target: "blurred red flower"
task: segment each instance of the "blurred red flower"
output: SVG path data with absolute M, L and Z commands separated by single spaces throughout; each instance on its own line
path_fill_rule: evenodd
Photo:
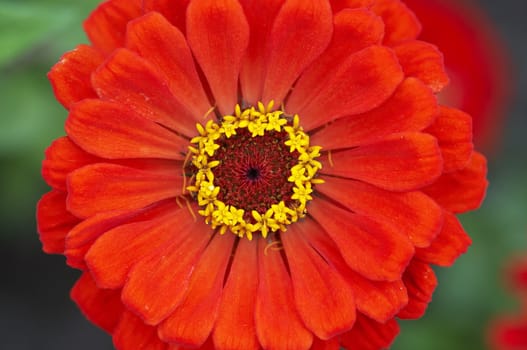
M 395 317 L 409 319 L 421 317 L 438 282 L 430 265 L 450 266 L 471 242 L 455 215 L 479 207 L 486 190 L 486 159 L 472 148 L 471 117 L 460 110 L 438 105 L 435 95 L 448 83 L 440 52 L 432 45 L 415 39 L 421 27 L 407 7 L 398 0 L 271 1 L 203 0 L 110 0 L 99 6 L 84 23 L 91 45 L 81 45 L 65 55 L 48 73 L 57 98 L 69 111 L 65 135 L 47 149 L 42 174 L 52 190 L 41 198 L 37 211 L 40 238 L 46 252 L 66 255 L 68 265 L 84 271 L 71 295 L 88 319 L 112 334 L 117 349 L 339 349 L 380 349 L 388 346 L 399 331 Z
M 493 24 L 486 14 L 478 5 L 476 1 L 470 0 L 461 1 L 457 0 L 403 0 L 414 11 L 422 24 L 422 30 L 419 39 L 435 44 L 444 55 L 446 69 L 451 80 L 449 85 L 439 95 L 442 102 L 465 111 L 473 117 L 474 142 L 478 148 L 491 152 L 499 138 L 510 93 L 511 77 L 506 47 Z

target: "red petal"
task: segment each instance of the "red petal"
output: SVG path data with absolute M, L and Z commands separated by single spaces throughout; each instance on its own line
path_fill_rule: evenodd
M 294 302 L 292 283 L 280 251 L 266 248 L 268 243 L 261 238 L 258 243 L 258 257 L 259 273 L 258 277 L 259 283 L 256 298 L 256 307 L 255 322 L 259 341 L 263 348 L 271 350 L 284 349 L 308 349 L 313 341 L 312 333 L 306 329 L 297 312 Z
M 77 281 L 71 291 L 71 297 L 79 307 L 86 318 L 109 333 L 113 332 L 123 312 L 123 307 L 120 298 L 120 290 L 115 290 L 101 289 L 97 286 L 89 273 L 85 272 Z
M 355 320 L 355 305 L 353 292 L 341 275 L 312 248 L 308 244 L 304 239 L 301 224 L 290 225 L 286 234 L 282 238 L 292 279 L 295 304 L 304 323 L 317 337 L 327 340 L 353 327 Z
M 457 258 L 467 250 L 471 243 L 471 239 L 465 232 L 458 219 L 452 214 L 445 211 L 443 228 L 437 237 L 432 243 L 430 247 L 416 250 L 416 257 L 425 262 L 441 266 L 451 266 Z
M 288 105 L 294 106 L 299 109 L 308 104 L 310 100 L 320 92 L 328 81 L 335 73 L 340 65 L 351 55 L 371 45 L 379 45 L 384 34 L 384 25 L 381 19 L 373 13 L 365 9 L 358 9 L 356 10 L 346 10 L 339 13 L 334 17 L 334 27 L 332 39 L 328 47 L 303 73 L 294 87 L 294 92 L 288 101 Z
M 65 53 L 61 58 L 58 63 L 53 66 L 48 75 L 50 81 L 57 99 L 67 110 L 74 103 L 86 98 L 92 98 L 97 96 L 91 84 L 90 75 L 103 61 L 103 57 L 100 52 L 88 45 L 79 45 L 75 50 Z
M 182 184 L 181 167 L 176 163 L 172 165 L 166 165 L 162 168 L 157 170 L 151 169 L 144 170 L 125 166 L 103 163 L 86 166 L 71 173 L 68 179 L 68 196 L 67 205 L 69 210 L 77 216 L 85 218 L 102 212 L 114 210 L 135 210 L 167 198 L 176 197 L 182 193 Z
M 68 233 L 80 220 L 67 211 L 66 206 L 66 194 L 60 191 L 52 190 L 42 196 L 37 205 L 37 229 L 39 233 L 39 237 L 43 247 L 43 251 L 50 254 L 63 254 L 65 247 L 65 238 Z
M 61 137 L 54 141 L 47 149 L 45 153 L 46 157 L 43 163 L 42 174 L 47 183 L 51 186 L 62 191 L 66 191 L 66 178 L 68 174 L 79 168 L 91 163 L 99 161 L 100 159 L 87 153 L 76 145 L 67 137 Z
M 317 191 L 324 194 L 348 209 L 358 214 L 370 217 L 376 221 L 389 224 L 397 231 L 407 235 L 411 242 L 418 247 L 427 247 L 437 235 L 441 229 L 443 221 L 442 210 L 436 202 L 421 192 L 389 192 L 367 184 L 357 181 L 332 177 L 324 177 L 325 183 L 317 187 Z
M 140 318 L 128 311 L 125 311 L 122 316 L 113 334 L 113 341 L 116 349 L 123 350 L 168 350 L 168 344 L 161 341 L 157 335 L 156 328 L 146 325 Z
M 408 292 L 409 298 L 409 303 L 397 316 L 403 319 L 416 319 L 422 317 L 424 314 L 428 305 L 432 299 L 432 295 L 437 285 L 437 279 L 433 270 L 429 265 L 416 260 L 412 260 L 404 274 L 403 280 Z
M 192 216 L 187 211 L 183 210 L 184 215 L 178 216 L 179 220 L 174 221 L 171 230 L 165 233 L 171 238 L 169 243 L 163 244 L 163 248 L 156 250 L 133 266 L 128 275 L 128 279 L 122 293 L 122 300 L 128 309 L 141 316 L 146 324 L 157 325 L 168 316 L 181 302 L 187 293 L 189 280 L 193 270 L 212 234 L 210 227 L 203 220 L 194 221 Z
M 418 189 L 431 183 L 438 178 L 442 170 L 442 160 L 436 139 L 429 134 L 409 132 L 405 133 L 393 134 L 378 142 L 352 149 L 329 153 L 320 157 L 323 167 L 320 173 L 361 180 L 387 190 L 398 191 L 406 191 Z
M 288 0 L 283 5 L 274 22 L 270 35 L 266 60 L 267 66 L 261 101 L 267 102 L 273 99 L 276 104 L 280 105 L 303 70 L 319 56 L 326 48 L 330 42 L 333 28 L 333 21 L 331 9 L 329 3 L 325 1 L 305 0 Z
M 444 66 L 442 53 L 433 45 L 422 41 L 412 40 L 403 43 L 394 47 L 395 52 L 406 76 L 418 78 L 431 88 L 435 92 L 439 92 L 450 82 Z
M 473 151 L 472 136 L 472 118 L 467 114 L 459 110 L 442 106 L 438 117 L 435 121 L 426 131 L 435 136 L 438 140 L 444 162 L 444 171 L 445 173 L 464 168 L 470 160 Z
M 127 47 L 137 52 L 160 70 L 166 78 L 172 92 L 186 109 L 196 116 L 203 117 L 211 107 L 198 75 L 190 49 L 183 34 L 158 13 L 150 13 L 130 23 L 128 27 L 126 42 Z M 180 1 L 173 2 L 174 7 L 181 6 Z
M 395 315 L 399 311 L 408 303 L 408 297 L 405 286 L 400 280 L 393 282 L 382 282 L 368 280 L 351 270 L 343 258 L 336 244 L 331 239 L 325 231 L 311 219 L 308 219 L 303 222 L 302 227 L 303 234 L 305 238 L 317 251 L 322 256 L 340 273 L 352 288 L 356 301 L 357 309 L 380 322 L 384 322 Z
M 322 340 L 315 337 L 315 338 L 312 345 L 309 349 L 310 350 L 340 350 L 339 337 L 335 337 L 328 340 Z
M 356 324 L 351 331 L 346 333 L 341 336 L 341 344 L 347 348 L 355 350 L 376 350 L 389 348 L 395 338 L 399 332 L 399 327 L 395 319 L 392 319 L 385 323 L 378 323 L 358 313 Z
M 431 124 L 436 118 L 439 111 L 435 96 L 429 88 L 415 78 L 408 78 L 402 82 L 392 96 L 378 108 L 363 114 L 341 118 L 315 132 L 311 137 L 311 144 L 325 145 L 323 150 L 348 148 L 376 141 L 394 133 L 410 131 L 420 131 Z
M 260 101 L 263 87 L 266 69 L 266 57 L 262 52 L 267 52 L 270 38 L 270 33 L 277 15 L 285 0 L 262 0 L 258 1 L 250 0 L 240 0 L 250 27 L 250 38 L 248 48 L 242 63 L 240 74 L 240 83 L 244 100 L 253 105 Z
M 414 249 L 408 238 L 401 233 L 384 224 L 375 222 L 365 216 L 359 215 L 340 208 L 321 198 L 310 203 L 309 212 L 317 222 L 321 225 L 338 247 L 347 264 L 353 269 L 368 279 L 394 281 L 400 279 L 406 267 L 414 253 Z
M 402 2 L 398 0 L 376 0 L 375 4 L 372 6 L 372 10 L 380 16 L 381 16 L 385 24 L 385 31 L 384 44 L 391 46 L 409 40 L 415 39 L 421 31 L 421 26 L 414 13 Z
M 85 100 L 73 106 L 66 122 L 65 128 L 68 135 L 74 142 L 85 150 L 100 157 L 112 159 L 125 158 L 159 158 L 184 160 L 188 145 L 188 140 L 137 114 L 127 106 L 120 103 L 109 102 L 98 100 Z
M 241 6 L 237 0 L 195 0 L 190 3 L 187 12 L 187 36 L 189 44 L 206 77 L 216 101 L 220 114 L 231 114 L 238 99 L 238 79 L 242 59 L 248 45 L 249 37 L 249 27 Z
M 84 28 L 87 35 L 96 48 L 107 54 L 119 47 L 124 46 L 124 38 L 127 23 L 132 19 L 142 15 L 141 0 L 132 0 L 126 1 L 114 0 L 110 0 L 102 3 L 84 22 Z
M 164 125 L 178 132 L 191 137 L 196 133 L 195 124 L 202 116 L 195 116 L 183 105 L 178 96 L 172 92 L 165 76 L 154 65 L 138 55 L 127 49 L 119 49 L 113 53 L 103 65 L 98 68 L 92 76 L 92 83 L 101 99 L 113 101 L 124 104 L 145 118 Z
M 391 96 L 404 77 L 402 70 L 394 54 L 390 49 L 380 46 L 371 46 L 350 56 L 334 70 L 333 75 L 326 77 L 327 81 L 316 95 L 304 107 L 303 95 L 296 97 L 296 89 L 291 92 L 290 102 L 285 105 L 289 114 L 299 114 L 304 128 L 310 130 L 338 118 L 350 115 L 364 113 L 378 107 Z
M 174 202 L 166 211 L 149 220 L 127 223 L 134 218 L 129 215 L 122 215 L 112 220 L 98 221 L 99 226 L 90 225 L 91 232 L 97 232 L 101 234 L 89 249 L 85 257 L 86 263 L 99 286 L 103 288 L 121 288 L 125 283 L 128 273 L 133 265 L 149 254 L 158 250 L 173 240 L 174 232 L 178 230 L 183 220 L 188 218 L 187 208 L 179 209 Z M 85 221 L 93 221 L 94 217 Z
M 454 213 L 461 213 L 478 208 L 481 204 L 485 196 L 488 183 L 486 179 L 487 165 L 485 157 L 479 153 L 474 152 L 468 165 L 463 169 L 443 175 L 434 183 L 426 188 L 424 192 L 432 197 L 444 208 Z
M 216 348 L 220 350 L 244 350 L 259 349 L 259 345 L 256 333 L 255 322 L 255 312 L 254 299 L 257 294 L 258 277 L 257 250 L 257 243 L 246 239 L 241 239 L 237 247 L 223 292 L 218 315 L 213 333 L 213 338 Z
M 334 13 L 337 13 L 344 9 L 351 8 L 367 7 L 368 8 L 372 6 L 372 4 L 377 0 L 330 0 L 331 5 Z
M 151 11 L 159 12 L 168 20 L 182 32 L 184 33 L 186 29 L 186 13 L 188 5 L 190 2 L 190 0 L 143 0 L 143 12 L 147 13 Z
M 212 330 L 217 317 L 222 294 L 226 271 L 232 252 L 235 236 L 231 234 L 222 235 L 216 234 L 200 259 L 190 279 L 187 296 L 171 315 L 158 326 L 158 335 L 165 341 L 191 347 L 200 346 L 207 340 Z

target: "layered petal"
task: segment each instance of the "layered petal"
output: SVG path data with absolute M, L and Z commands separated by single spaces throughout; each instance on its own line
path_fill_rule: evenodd
M 333 12 L 336 13 L 340 12 L 340 11 L 345 9 L 352 8 L 366 7 L 368 8 L 372 6 L 375 1 L 376 0 L 330 0 Z
M 400 279 L 414 252 L 413 246 L 409 240 L 403 233 L 395 231 L 389 226 L 374 221 L 365 216 L 359 215 L 340 208 L 328 201 L 321 198 L 310 203 L 309 212 L 337 245 L 341 254 L 350 267 L 368 279 L 386 281 L 394 281 Z
M 145 324 L 143 320 L 129 311 L 124 311 L 116 328 L 113 333 L 113 342 L 116 348 L 120 350 L 168 350 L 169 345 L 161 341 L 157 335 L 156 328 Z
M 432 89 L 436 93 L 442 90 L 450 82 L 443 63 L 443 54 L 433 45 L 422 41 L 414 40 L 405 42 L 394 47 L 395 52 L 406 76 L 409 77 L 415 77 L 419 79 Z
M 464 230 L 456 216 L 451 213 L 445 211 L 443 215 L 444 219 L 442 230 L 429 247 L 417 249 L 416 254 L 417 258 L 425 262 L 441 266 L 451 266 L 457 258 L 467 250 L 471 243 L 471 240 Z
M 324 145 L 324 150 L 341 149 L 353 147 L 379 140 L 393 133 L 412 131 L 420 131 L 430 125 L 437 117 L 439 110 L 435 96 L 431 90 L 416 78 L 406 78 L 397 88 L 391 97 L 379 107 L 363 114 L 348 116 L 335 121 L 314 132 L 311 136 L 311 143 L 315 144 Z
M 238 98 L 238 79 L 242 60 L 249 42 L 249 27 L 241 6 L 237 0 L 192 0 L 187 11 L 187 39 L 194 55 L 205 75 L 220 113 L 224 115 L 232 113 Z
M 396 320 L 392 319 L 384 323 L 378 323 L 360 314 L 359 313 L 355 327 L 350 331 L 341 336 L 341 344 L 347 348 L 359 350 L 376 350 L 389 348 L 395 338 L 399 332 L 399 327 Z
M 67 211 L 66 206 L 66 193 L 57 190 L 53 190 L 43 195 L 39 201 L 37 207 L 37 229 L 42 246 L 43 251 L 50 254 L 60 254 L 64 253 L 65 245 L 65 238 L 68 233 L 80 220 Z
M 266 71 L 261 100 L 265 103 L 274 100 L 277 105 L 281 104 L 301 72 L 323 52 L 330 42 L 333 29 L 333 19 L 330 5 L 327 1 L 305 0 L 287 0 L 281 8 L 275 19 L 269 38 L 269 47 L 266 53 Z
M 127 106 L 119 103 L 90 99 L 81 102 L 72 107 L 65 125 L 66 132 L 75 143 L 88 152 L 100 157 L 112 159 L 135 158 L 158 158 L 184 160 L 188 145 L 188 140 L 150 120 L 143 117 Z
M 134 265 L 128 274 L 128 278 L 122 292 L 122 299 L 127 308 L 140 316 L 145 323 L 151 325 L 156 325 L 169 316 L 182 301 L 188 291 L 189 279 L 203 251 L 210 239 L 212 233 L 207 225 L 202 220 L 194 221 L 192 214 L 185 210 L 181 210 L 182 215 L 171 225 L 173 226 L 164 233 L 171 238 L 159 249 L 153 251 Z
M 389 192 L 368 184 L 358 181 L 333 177 L 323 177 L 325 184 L 316 188 L 319 192 L 351 211 L 358 214 L 370 217 L 377 221 L 389 224 L 399 232 L 405 234 L 416 247 L 427 247 L 441 230 L 443 219 L 442 209 L 436 202 L 419 191 L 407 192 Z
M 86 98 L 92 98 L 96 97 L 96 93 L 91 84 L 90 78 L 91 74 L 104 60 L 103 56 L 99 51 L 92 47 L 87 45 L 79 45 L 73 50 L 63 55 L 59 61 L 53 66 L 48 74 L 48 78 L 50 81 L 57 99 L 67 110 L 74 103 Z
M 92 76 L 92 83 L 101 99 L 116 102 L 127 106 L 143 117 L 170 128 L 184 135 L 191 136 L 195 135 L 195 123 L 201 116 L 194 115 L 183 104 L 178 96 L 172 91 L 165 75 L 152 63 L 141 57 L 137 54 L 127 49 L 118 49 L 109 57 L 105 63 L 96 70 Z
M 427 264 L 414 259 L 409 265 L 403 277 L 404 284 L 408 292 L 409 298 L 408 304 L 397 316 L 403 319 L 416 319 L 422 317 L 424 314 L 428 305 L 432 299 L 432 295 L 436 287 L 438 282 L 433 269 Z
M 141 0 L 131 0 L 127 1 L 113 0 L 102 2 L 98 7 L 84 22 L 84 29 L 89 39 L 98 50 L 105 54 L 108 54 L 115 49 L 123 46 L 125 36 L 126 26 L 129 21 L 141 15 L 142 11 Z
M 301 75 L 294 87 L 294 92 L 288 100 L 288 104 L 298 109 L 302 108 L 315 96 L 323 89 L 325 84 L 343 62 L 351 55 L 371 45 L 380 45 L 384 32 L 384 25 L 381 19 L 372 12 L 362 8 L 354 10 L 350 9 L 338 13 L 334 17 L 334 26 L 332 39 L 327 48 Z
M 78 306 L 86 318 L 107 332 L 112 333 L 117 325 L 124 310 L 120 298 L 120 290 L 115 290 L 101 289 L 95 282 L 88 272 L 84 272 L 72 288 L 70 295 L 72 299 Z
M 98 163 L 81 168 L 68 175 L 68 190 L 67 207 L 71 212 L 80 217 L 85 218 L 102 212 L 116 210 L 133 210 L 142 208 L 167 198 L 176 197 L 182 193 L 183 181 L 181 174 L 181 164 L 164 164 L 157 169 L 140 169 L 128 166 L 104 163 Z
M 126 46 L 139 54 L 157 67 L 166 78 L 171 91 L 179 100 L 183 106 L 195 116 L 203 117 L 211 107 L 196 69 L 190 49 L 182 32 L 169 23 L 163 16 L 157 13 L 150 13 L 129 23 L 126 36 Z M 187 1 L 172 1 L 172 8 L 177 8 Z
M 62 137 L 57 139 L 46 149 L 42 169 L 42 176 L 50 186 L 60 190 L 66 192 L 66 179 L 69 173 L 88 164 L 94 163 L 100 160 L 99 158 L 87 153 L 80 148 L 67 137 Z
M 257 294 L 258 282 L 256 277 L 258 274 L 258 260 L 257 245 L 247 239 L 241 239 L 237 247 L 223 292 L 220 304 L 218 316 L 213 332 L 213 339 L 215 347 L 219 350 L 244 350 L 259 349 L 259 343 L 257 337 L 255 323 L 255 311 L 254 298 Z
M 463 169 L 442 175 L 438 180 L 431 185 L 425 188 L 424 192 L 436 200 L 444 208 L 454 213 L 461 213 L 478 208 L 485 197 L 488 181 L 486 180 L 487 168 L 486 158 L 478 152 L 473 152 L 468 164 Z
M 422 133 L 407 133 L 393 134 L 378 142 L 351 149 L 328 153 L 321 157 L 322 168 L 321 174 L 330 175 L 361 180 L 387 190 L 398 191 L 407 191 L 420 188 L 431 183 L 441 175 L 443 164 L 439 147 L 435 138 L 428 134 Z
M 184 34 L 186 30 L 186 11 L 190 0 L 142 0 L 142 4 L 144 13 L 147 13 L 151 11 L 155 11 L 158 12 L 175 26 Z
M 400 0 L 376 0 L 372 7 L 373 11 L 382 17 L 386 27 L 385 31 L 384 44 L 390 46 L 398 44 L 408 40 L 415 39 L 421 31 L 421 25 L 413 12 Z
M 306 329 L 295 308 L 291 278 L 280 251 L 272 249 L 265 240 L 261 239 L 258 242 L 258 291 L 256 297 L 255 323 L 259 342 L 263 348 L 271 350 L 284 349 L 284 350 L 309 349 L 313 339 L 312 333 Z
M 472 141 L 472 118 L 468 114 L 456 109 L 441 106 L 439 116 L 430 127 L 425 130 L 435 136 L 438 140 L 444 162 L 444 172 L 446 173 L 463 168 L 467 165 L 471 158 L 474 147 Z
M 316 336 L 324 340 L 331 338 L 353 327 L 356 315 L 353 291 L 340 274 L 319 255 L 303 238 L 302 225 L 291 225 L 287 233 L 282 236 L 283 243 L 291 275 L 295 304 L 303 322 Z
M 298 114 L 301 118 L 304 129 L 308 131 L 338 118 L 350 115 L 364 113 L 378 107 L 391 96 L 404 77 L 402 70 L 393 52 L 388 48 L 381 46 L 370 46 L 350 56 L 335 69 L 331 73 L 322 89 L 304 105 L 303 96 L 295 97 L 297 93 L 294 89 L 291 94 L 290 102 L 286 102 L 286 111 L 290 114 Z
M 223 284 L 225 280 L 225 274 L 233 251 L 234 235 L 228 234 L 224 235 L 216 234 L 204 252 L 191 276 L 186 297 L 170 316 L 163 321 L 158 327 L 158 333 L 161 339 L 167 342 L 181 344 L 185 346 L 202 346 L 210 335 L 217 318 L 220 303 L 223 293 Z

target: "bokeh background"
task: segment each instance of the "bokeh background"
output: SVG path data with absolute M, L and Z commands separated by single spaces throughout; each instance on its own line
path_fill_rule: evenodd
M 39 175 L 44 150 L 52 140 L 64 134 L 63 125 L 67 113 L 54 98 L 45 74 L 65 51 L 86 40 L 80 23 L 97 4 L 98 0 L 0 0 L 0 302 L 0 348 L 8 350 L 61 349 L 112 349 L 110 337 L 86 321 L 69 298 L 69 290 L 80 273 L 67 267 L 62 256 L 48 256 L 41 251 L 35 225 L 35 203 L 48 188 Z M 503 270 L 509 258 L 527 253 L 527 47 L 527 2 L 519 0 L 482 0 L 474 2 L 480 5 L 494 23 L 509 53 L 511 72 L 510 82 L 514 95 L 505 114 L 503 131 L 496 148 L 489 153 L 489 178 L 491 183 L 486 201 L 480 210 L 462 217 L 463 224 L 473 239 L 472 248 L 450 269 L 437 269 L 440 284 L 426 315 L 420 321 L 402 322 L 402 332 L 392 348 L 396 350 L 445 350 L 485 349 L 486 327 L 493 316 L 502 313 L 514 313 L 519 305 L 504 285 Z

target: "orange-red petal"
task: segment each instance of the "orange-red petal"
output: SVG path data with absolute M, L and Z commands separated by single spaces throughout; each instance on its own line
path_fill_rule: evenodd
M 97 156 L 110 159 L 137 158 L 159 158 L 184 160 L 184 155 L 188 149 L 188 140 L 150 120 L 146 119 L 124 104 L 93 99 L 89 99 L 80 102 L 71 108 L 65 127 L 67 134 L 75 143 L 88 152 Z
M 92 73 L 103 61 L 103 55 L 98 51 L 92 47 L 87 45 L 79 45 L 73 50 L 63 55 L 57 64 L 53 66 L 48 74 L 53 90 L 58 101 L 67 109 L 74 103 L 86 98 L 91 98 L 96 97 L 96 93 L 91 84 L 90 77 Z
M 87 153 L 72 142 L 70 138 L 66 137 L 57 138 L 46 150 L 42 168 L 42 174 L 47 184 L 66 193 L 66 179 L 69 173 L 79 168 L 91 163 L 95 163 L 101 159 Z
M 169 21 L 175 26 L 183 33 L 185 33 L 186 27 L 186 13 L 188 5 L 190 2 L 190 0 L 142 0 L 144 13 L 147 13 L 151 11 L 159 12 L 161 14 Z
M 129 23 L 127 31 L 126 43 L 127 47 L 137 52 L 160 70 L 166 78 L 172 92 L 178 98 L 182 105 L 194 115 L 202 118 L 211 107 L 197 72 L 190 49 L 183 34 L 158 13 L 150 13 Z M 174 7 L 180 6 L 180 1 L 172 2 Z
M 138 169 L 133 167 L 104 163 L 97 163 L 80 168 L 69 175 L 68 180 L 68 196 L 67 203 L 68 209 L 77 216 L 84 218 L 106 211 L 119 210 L 133 210 L 142 208 L 167 198 L 176 197 L 182 193 L 183 180 L 181 174 L 181 163 L 167 164 L 159 169 Z
M 195 57 L 206 77 L 220 113 L 224 115 L 232 113 L 238 100 L 238 79 L 242 60 L 249 42 L 249 27 L 242 8 L 237 0 L 191 0 L 187 10 L 187 39 Z
M 312 345 L 309 349 L 310 350 L 340 350 L 339 337 L 337 337 L 331 338 L 327 340 L 323 340 L 315 337 L 315 338 Z
M 109 57 L 107 61 L 96 70 L 92 76 L 92 83 L 101 99 L 112 101 L 126 105 L 145 118 L 161 124 L 189 137 L 195 134 L 195 123 L 203 116 L 195 116 L 183 105 L 178 96 L 171 91 L 167 78 L 155 65 L 128 49 L 118 49 Z
M 223 285 L 228 264 L 232 254 L 235 236 L 231 234 L 222 235 L 216 234 L 198 262 L 192 274 L 189 284 L 187 296 L 168 318 L 163 321 L 158 327 L 158 333 L 161 339 L 167 342 L 180 344 L 184 346 L 193 347 L 203 345 L 210 335 L 217 317 L 221 298 L 223 293 Z
M 428 305 L 432 299 L 432 295 L 438 283 L 437 279 L 433 270 L 429 265 L 418 260 L 414 259 L 409 265 L 403 277 L 404 284 L 408 292 L 409 300 L 408 305 L 396 316 L 403 319 L 416 319 L 422 317 L 424 314 Z
M 381 16 L 385 24 L 386 29 L 385 30 L 386 34 L 384 38 L 384 44 L 391 46 L 409 40 L 415 39 L 421 31 L 421 25 L 413 12 L 400 0 L 376 0 L 371 9 L 380 16 Z
M 367 8 L 371 7 L 376 0 L 330 0 L 331 5 L 334 13 L 340 12 L 342 10 L 349 8 L 367 7 Z
M 465 168 L 450 173 L 444 174 L 435 182 L 431 185 L 425 188 L 424 192 L 433 198 L 445 209 L 454 213 L 461 213 L 478 208 L 481 204 L 485 196 L 488 183 L 486 179 L 487 169 L 487 165 L 486 158 L 478 152 L 473 152 L 470 160 Z
M 389 192 L 368 184 L 358 181 L 333 177 L 323 177 L 325 184 L 317 187 L 317 191 L 325 195 L 332 200 L 337 202 L 352 212 L 370 217 L 377 221 L 390 224 L 399 232 L 405 234 L 416 247 L 428 247 L 441 229 L 443 220 L 441 207 L 433 200 L 421 192 Z
M 358 350 L 369 350 L 388 349 L 399 332 L 399 327 L 395 319 L 391 319 L 385 323 L 379 323 L 360 314 L 358 314 L 356 324 L 352 330 L 346 333 L 341 336 L 341 344 L 349 349 Z
M 52 190 L 42 196 L 37 205 L 37 228 L 43 251 L 50 254 L 63 254 L 65 249 L 65 238 L 68 233 L 80 220 L 67 211 L 66 206 L 66 193 L 56 190 Z
M 435 136 L 438 140 L 444 162 L 444 171 L 445 173 L 457 170 L 463 168 L 467 165 L 471 158 L 474 147 L 472 141 L 472 118 L 467 114 L 457 109 L 441 106 L 439 115 L 432 125 L 425 131 Z
M 157 334 L 156 328 L 145 324 L 143 320 L 129 311 L 124 311 L 116 328 L 113 333 L 113 342 L 116 348 L 120 350 L 168 350 L 169 345 L 160 340 Z
M 442 266 L 451 266 L 457 258 L 467 250 L 471 243 L 471 240 L 464 230 L 456 216 L 449 212 L 445 211 L 444 214 L 444 223 L 441 231 L 437 237 L 428 248 L 417 249 L 416 253 L 416 257 L 424 262 Z
M 387 190 L 400 191 L 406 191 L 418 189 L 433 182 L 442 174 L 442 160 L 439 147 L 435 138 L 429 134 L 412 132 L 393 134 L 378 142 L 343 151 L 327 153 L 320 158 L 323 165 L 321 173 L 331 175 L 361 180 Z
M 339 119 L 325 126 L 311 135 L 311 144 L 323 145 L 324 150 L 349 148 L 376 141 L 393 133 L 411 131 L 421 131 L 435 120 L 439 111 L 435 96 L 431 90 L 416 78 L 406 78 L 398 87 L 392 96 L 381 106 L 366 113 L 358 115 L 353 115 Z
M 339 273 L 312 248 L 304 239 L 301 224 L 290 226 L 287 232 L 282 237 L 284 247 L 287 258 L 292 281 L 295 304 L 303 322 L 317 337 L 327 340 L 353 327 L 356 315 L 354 296 L 351 288 Z
M 364 113 L 376 108 L 386 101 L 393 93 L 404 77 L 402 70 L 392 50 L 382 46 L 370 46 L 350 56 L 336 68 L 328 78 L 322 89 L 304 106 L 302 91 L 298 92 L 299 96 L 295 97 L 296 90 L 292 91 L 290 100 L 286 104 L 286 111 L 291 114 L 299 114 L 304 129 L 308 131 L 338 118 L 350 115 Z M 312 87 L 317 91 L 317 87 Z
M 257 333 L 259 341 L 263 348 L 270 350 L 284 349 L 285 350 L 308 349 L 313 341 L 313 334 L 306 329 L 298 314 L 295 306 L 291 279 L 280 251 L 266 246 L 270 243 L 263 239 L 258 239 L 258 246 L 258 289 L 255 302 L 256 306 L 255 319 Z
M 333 29 L 333 19 L 330 5 L 327 1 L 309 0 L 289 0 L 284 3 L 276 17 L 270 34 L 269 45 L 266 55 L 266 71 L 261 100 L 266 103 L 273 100 L 280 105 L 303 70 L 319 56 L 326 48 L 330 42 Z
M 450 82 L 444 66 L 442 53 L 433 45 L 426 42 L 415 40 L 405 42 L 394 47 L 395 52 L 406 76 L 418 78 L 431 88 L 436 93 L 442 90 Z
M 84 28 L 88 37 L 95 47 L 105 54 L 108 54 L 115 49 L 124 45 L 124 40 L 127 22 L 141 15 L 142 11 L 141 0 L 129 0 L 125 1 L 117 0 L 110 0 L 102 3 L 98 7 L 84 22 Z
M 120 298 L 120 291 L 116 290 L 102 289 L 98 287 L 89 272 L 84 272 L 72 288 L 70 295 L 82 312 L 90 321 L 111 334 L 114 330 L 124 310 Z
M 256 333 L 255 320 L 255 308 L 254 299 L 257 294 L 258 279 L 255 277 L 258 276 L 257 248 L 257 244 L 247 239 L 241 239 L 237 247 L 223 292 L 222 296 L 217 320 L 213 332 L 213 338 L 214 344 L 217 350 L 248 350 L 259 349 L 259 344 Z
M 127 308 L 140 316 L 146 324 L 157 325 L 167 317 L 181 303 L 187 292 L 190 277 L 205 247 L 211 238 L 212 230 L 202 220 L 194 221 L 193 217 L 187 210 L 183 209 L 177 220 L 173 221 L 172 228 L 165 233 L 171 238 L 160 249 L 152 251 L 149 255 L 135 264 L 130 271 L 122 293 L 122 299 Z
M 321 198 L 310 203 L 309 212 L 337 245 L 347 264 L 353 269 L 368 279 L 384 281 L 394 281 L 400 279 L 414 252 L 414 247 L 404 233 L 393 230 L 390 226 L 374 221 L 368 217 L 353 213 L 337 206 Z

